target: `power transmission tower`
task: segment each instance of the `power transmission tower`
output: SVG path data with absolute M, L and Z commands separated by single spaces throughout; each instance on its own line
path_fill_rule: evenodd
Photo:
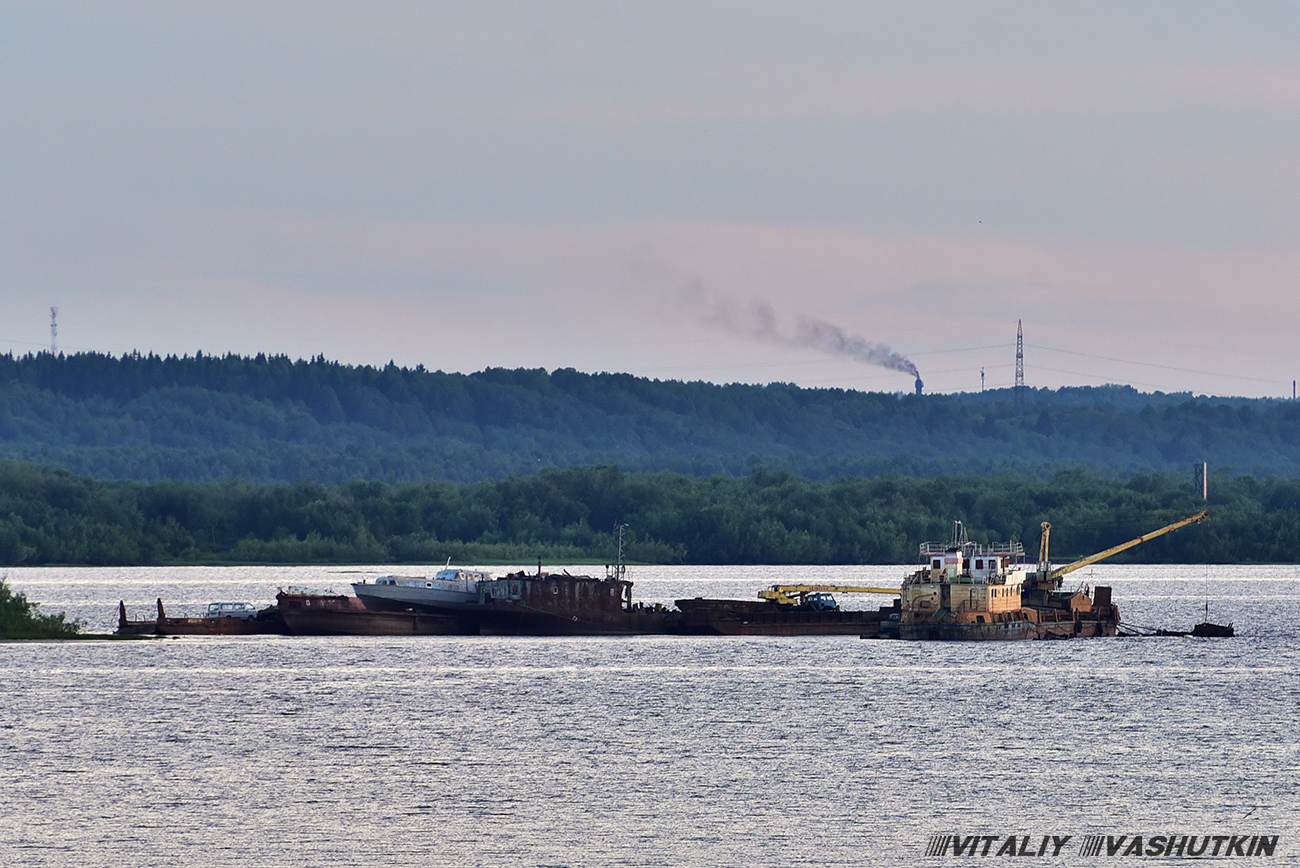
M 50 306 L 50 313 L 51 355 L 57 355 L 57 318 L 58 306 Z
M 1024 377 L 1023 340 L 1022 321 L 1018 319 L 1017 328 L 1016 361 L 1015 368 L 1015 401 L 1017 406 L 1023 405 Z

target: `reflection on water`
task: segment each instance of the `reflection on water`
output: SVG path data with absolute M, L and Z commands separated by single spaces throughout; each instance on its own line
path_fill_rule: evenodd
M 2 865 L 818 865 L 921 864 L 929 835 L 1216 832 L 1282 834 L 1279 856 L 1297 854 L 1300 680 L 1296 568 L 1230 568 L 1207 580 L 1201 568 L 1110 568 L 1080 580 L 1112 585 L 1126 619 L 1182 628 L 1201 618 L 1208 597 L 1213 620 L 1235 621 L 1240 635 L 1232 640 L 1163 639 L 960 645 L 861 641 L 850 637 L 782 638 L 189 638 L 135 642 L 14 643 L 0 646 L 0 792 L 5 816 L 0 851 Z M 158 595 L 178 611 L 222 598 L 270 602 L 278 585 L 335 586 L 384 570 L 344 574 L 321 568 L 198 568 L 103 570 L 10 570 L 14 588 L 101 629 L 110 629 L 119 597 L 143 612 Z M 697 595 L 752 597 L 761 585 L 793 579 L 877 584 L 897 580 L 903 568 L 640 568 L 634 572 L 637 600 L 652 602 Z

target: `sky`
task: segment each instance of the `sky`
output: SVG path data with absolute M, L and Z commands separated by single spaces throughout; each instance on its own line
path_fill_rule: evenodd
M 274 354 L 469 372 L 497 366 L 624 372 L 655 378 L 911 392 L 914 366 L 929 393 L 1012 386 L 1018 321 L 1023 323 L 1025 383 L 1034 388 L 1122 383 L 1147 391 L 1291 398 L 1300 362 L 1300 5 L 1280 2 L 708 2 L 243 2 L 5 0 L 0 6 L 0 352 L 63 351 Z

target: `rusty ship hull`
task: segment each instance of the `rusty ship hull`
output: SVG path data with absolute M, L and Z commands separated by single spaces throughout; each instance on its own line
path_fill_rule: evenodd
M 634 604 L 631 599 L 632 582 L 611 576 L 603 578 L 545 573 L 540 570 L 535 574 L 516 573 L 479 585 L 479 603 L 459 610 L 477 620 L 479 633 L 486 635 L 638 635 L 667 633 L 671 614 L 665 607 Z
M 470 619 L 459 615 L 408 610 L 369 610 L 358 597 L 344 595 L 282 593 L 277 594 L 277 606 L 289 632 L 298 635 L 400 636 L 409 635 L 471 635 L 477 632 L 477 625 Z
M 891 614 L 896 619 L 897 607 L 887 607 L 877 610 L 816 610 L 779 607 L 768 602 L 720 599 L 694 598 L 674 601 L 680 614 L 670 623 L 672 632 L 684 635 L 795 636 L 818 635 L 882 635 L 888 632 Z

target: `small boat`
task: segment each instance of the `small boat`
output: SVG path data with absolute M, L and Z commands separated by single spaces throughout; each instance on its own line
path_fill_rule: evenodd
M 1205 622 L 1194 625 L 1193 630 L 1173 630 L 1161 628 L 1147 635 L 1152 635 L 1162 637 L 1182 637 L 1217 638 L 1230 638 L 1235 636 L 1235 630 L 1232 624 L 1223 625 Z
M 1235 630 L 1232 623 L 1225 625 L 1213 623 L 1208 620 L 1209 602 L 1207 598 L 1205 605 L 1205 616 L 1206 620 L 1197 624 L 1189 631 L 1167 630 L 1160 629 L 1155 631 L 1155 635 L 1162 636 L 1188 636 L 1204 638 L 1230 638 L 1235 636 Z
M 1224 625 L 1209 622 L 1208 617 L 1209 602 L 1208 597 L 1205 602 L 1205 621 L 1194 625 L 1190 635 L 1197 637 L 1212 638 L 1230 638 L 1235 636 L 1235 630 L 1232 623 Z
M 368 609 L 375 611 L 405 611 L 410 609 L 432 612 L 456 611 L 460 607 L 479 603 L 480 584 L 492 581 L 492 577 L 488 572 L 447 565 L 432 577 L 418 576 L 384 576 L 372 582 L 352 583 L 352 590 Z

